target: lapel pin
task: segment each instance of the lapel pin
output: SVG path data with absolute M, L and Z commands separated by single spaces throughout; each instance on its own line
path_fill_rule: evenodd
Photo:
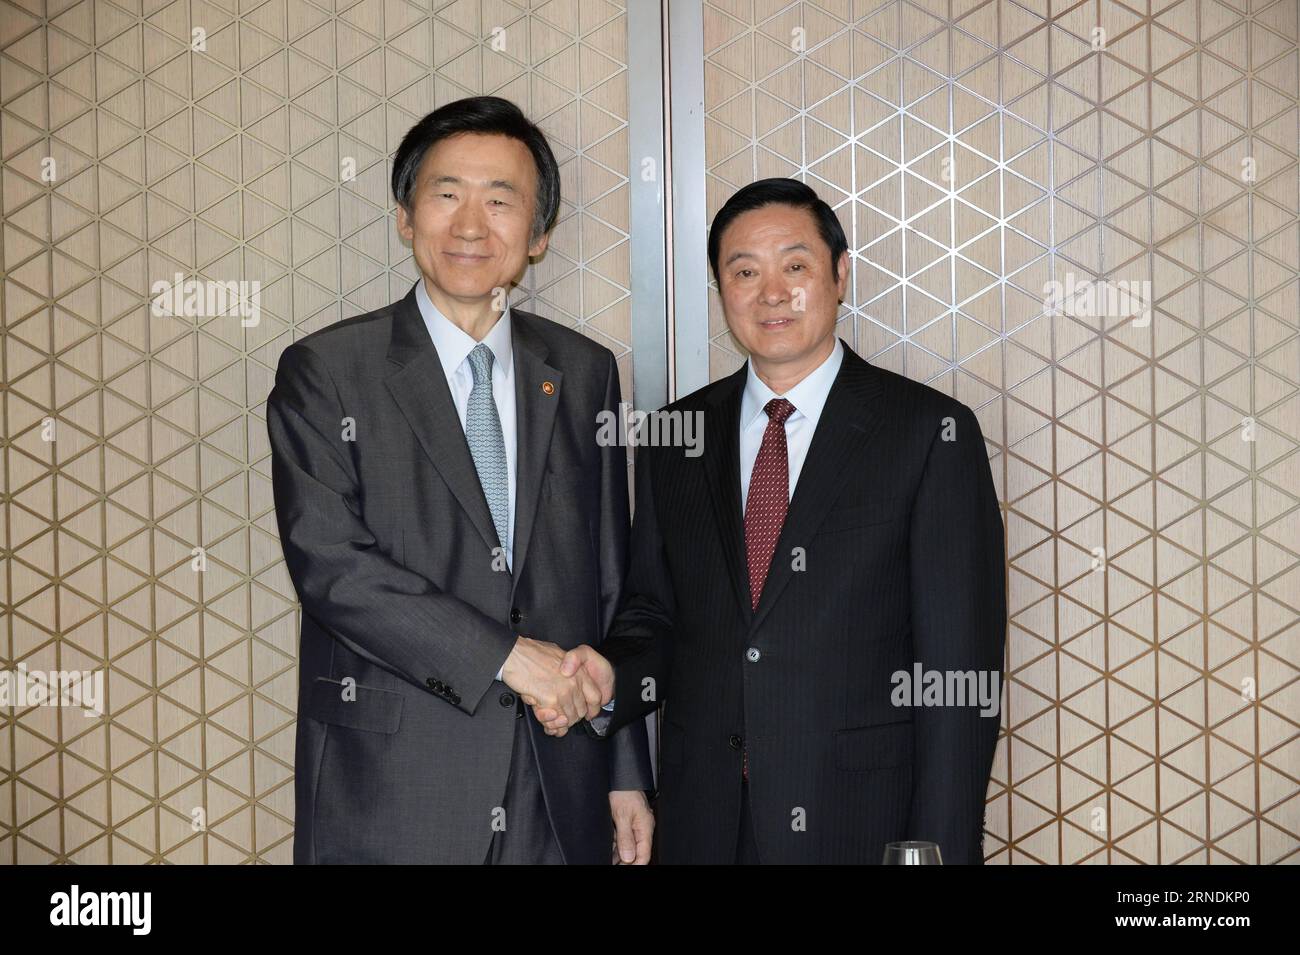
M 555 386 L 550 380 L 542 382 L 541 389 L 545 395 L 550 396 L 554 394 L 555 390 Z

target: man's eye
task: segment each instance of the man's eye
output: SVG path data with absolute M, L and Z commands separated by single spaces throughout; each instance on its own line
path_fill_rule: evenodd
M 509 204 L 504 201 L 499 199 L 494 199 L 489 201 L 493 204 L 504 206 Z
M 752 274 L 751 270 L 745 269 L 741 269 L 737 274 L 738 277 L 743 277 L 747 278 Z
M 455 198 L 455 194 L 443 192 L 445 193 L 438 193 L 439 197 L 446 198 Z
M 803 268 L 802 264 L 795 264 L 790 267 L 792 270 L 797 269 L 801 269 Z

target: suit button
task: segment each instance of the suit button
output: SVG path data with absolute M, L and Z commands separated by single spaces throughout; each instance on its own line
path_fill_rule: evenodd
M 728 739 L 728 743 L 731 748 L 738 751 L 742 745 L 742 737 L 736 734 L 732 734 Z
M 426 686 L 431 689 L 435 689 L 436 690 L 439 686 L 439 682 L 435 679 L 431 677 L 426 679 Z
M 455 705 L 459 705 L 461 699 L 458 694 L 452 693 L 450 697 L 451 702 Z
M 748 662 L 755 663 L 759 661 L 761 656 L 760 650 L 754 647 L 750 647 L 746 653 L 746 658 Z
M 499 701 L 500 705 L 505 708 L 513 707 L 516 702 L 515 696 L 511 693 L 506 693 L 500 694 Z
M 512 608 L 510 612 L 510 623 L 518 625 L 522 619 L 522 614 L 518 608 Z

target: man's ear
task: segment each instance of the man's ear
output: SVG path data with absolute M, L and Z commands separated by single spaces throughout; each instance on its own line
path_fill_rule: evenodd
M 408 242 L 413 241 L 413 227 L 412 218 L 407 209 L 400 201 L 397 206 L 397 228 L 400 236 Z
M 838 293 L 839 301 L 843 301 L 846 293 L 849 277 L 849 271 L 851 259 L 847 250 L 841 253 L 840 260 L 836 263 L 836 269 Z
M 543 255 L 549 243 L 550 231 L 542 234 L 539 238 L 530 244 L 528 250 L 529 257 L 535 259 Z

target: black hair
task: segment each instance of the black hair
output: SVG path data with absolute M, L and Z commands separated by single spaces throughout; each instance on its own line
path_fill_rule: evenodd
M 773 204 L 780 204 L 809 210 L 816 222 L 820 236 L 830 250 L 832 273 L 838 281 L 840 257 L 848 250 L 848 243 L 842 226 L 831 207 L 809 186 L 796 180 L 787 178 L 768 178 L 746 185 L 730 197 L 714 217 L 708 236 L 708 255 L 711 269 L 718 282 L 718 259 L 722 235 L 735 218 L 746 212 Z
M 560 174 L 555 157 L 542 131 L 511 101 L 496 96 L 476 96 L 450 102 L 431 112 L 408 130 L 395 153 L 392 174 L 392 192 L 398 204 L 409 210 L 412 192 L 420 165 L 428 150 L 443 139 L 463 133 L 504 135 L 522 142 L 530 151 L 537 171 L 537 186 L 532 235 L 534 241 L 553 228 L 558 215 L 560 199 Z

